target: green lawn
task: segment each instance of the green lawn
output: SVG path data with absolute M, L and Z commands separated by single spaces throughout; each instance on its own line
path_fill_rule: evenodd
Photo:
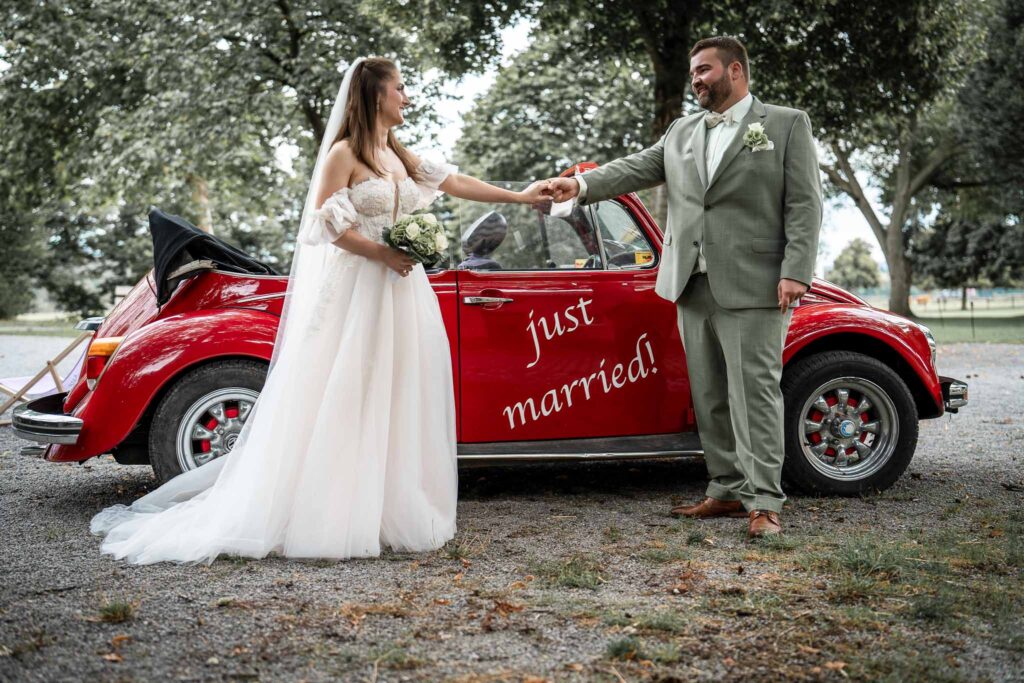
M 1024 311 L 1013 316 L 1007 315 L 1001 310 L 998 315 L 982 315 L 976 309 L 973 327 L 969 315 L 953 317 L 945 312 L 941 318 L 937 316 L 917 316 L 916 320 L 930 328 L 938 343 L 977 342 L 1002 343 L 1024 343 Z

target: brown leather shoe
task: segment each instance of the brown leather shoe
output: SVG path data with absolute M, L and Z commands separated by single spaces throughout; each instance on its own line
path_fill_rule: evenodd
M 757 538 L 769 535 L 776 535 L 782 533 L 782 529 L 779 514 L 768 510 L 754 510 L 749 513 L 749 517 L 748 538 Z
M 671 509 L 670 514 L 675 517 L 683 516 L 691 518 L 736 517 L 746 517 L 741 501 L 723 501 L 708 497 L 698 504 L 686 506 L 678 506 Z

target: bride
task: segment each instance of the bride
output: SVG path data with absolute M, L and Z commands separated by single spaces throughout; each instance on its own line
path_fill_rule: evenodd
M 401 552 L 437 549 L 455 535 L 457 484 L 455 409 L 449 344 L 436 296 L 421 265 L 382 242 L 382 231 L 398 219 L 431 204 L 442 192 L 475 201 L 533 203 L 542 201 L 547 189 L 542 181 L 517 194 L 457 173 L 451 165 L 422 161 L 397 142 L 392 129 L 404 122 L 403 110 L 410 104 L 397 66 L 387 59 L 371 58 L 353 61 L 343 80 L 318 154 L 302 216 L 287 294 L 266 384 L 231 454 L 182 474 L 130 505 L 109 507 L 92 518 L 91 531 L 105 536 L 100 551 L 139 565 L 163 561 L 211 563 L 221 553 L 261 558 L 273 552 L 289 557 L 345 558 L 378 556 L 383 544 Z

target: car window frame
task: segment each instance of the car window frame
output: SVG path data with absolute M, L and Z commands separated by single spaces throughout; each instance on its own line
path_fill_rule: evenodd
M 612 198 L 586 206 L 588 217 L 597 235 L 603 264 L 602 270 L 615 272 L 624 271 L 637 271 L 657 269 L 660 263 L 661 253 L 657 248 L 641 221 L 639 221 L 628 205 L 617 198 Z M 613 267 L 608 258 L 604 244 L 603 234 L 598 222 L 597 211 L 598 206 L 604 203 L 610 203 L 618 205 L 632 221 L 638 233 L 642 235 L 653 255 L 651 263 L 642 265 L 620 266 Z

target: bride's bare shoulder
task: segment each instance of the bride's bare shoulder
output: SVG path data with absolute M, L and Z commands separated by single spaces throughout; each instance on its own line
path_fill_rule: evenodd
M 318 206 L 329 196 L 341 189 L 347 187 L 359 164 L 357 158 L 347 139 L 334 143 L 327 154 L 323 168 L 320 195 L 317 202 Z

